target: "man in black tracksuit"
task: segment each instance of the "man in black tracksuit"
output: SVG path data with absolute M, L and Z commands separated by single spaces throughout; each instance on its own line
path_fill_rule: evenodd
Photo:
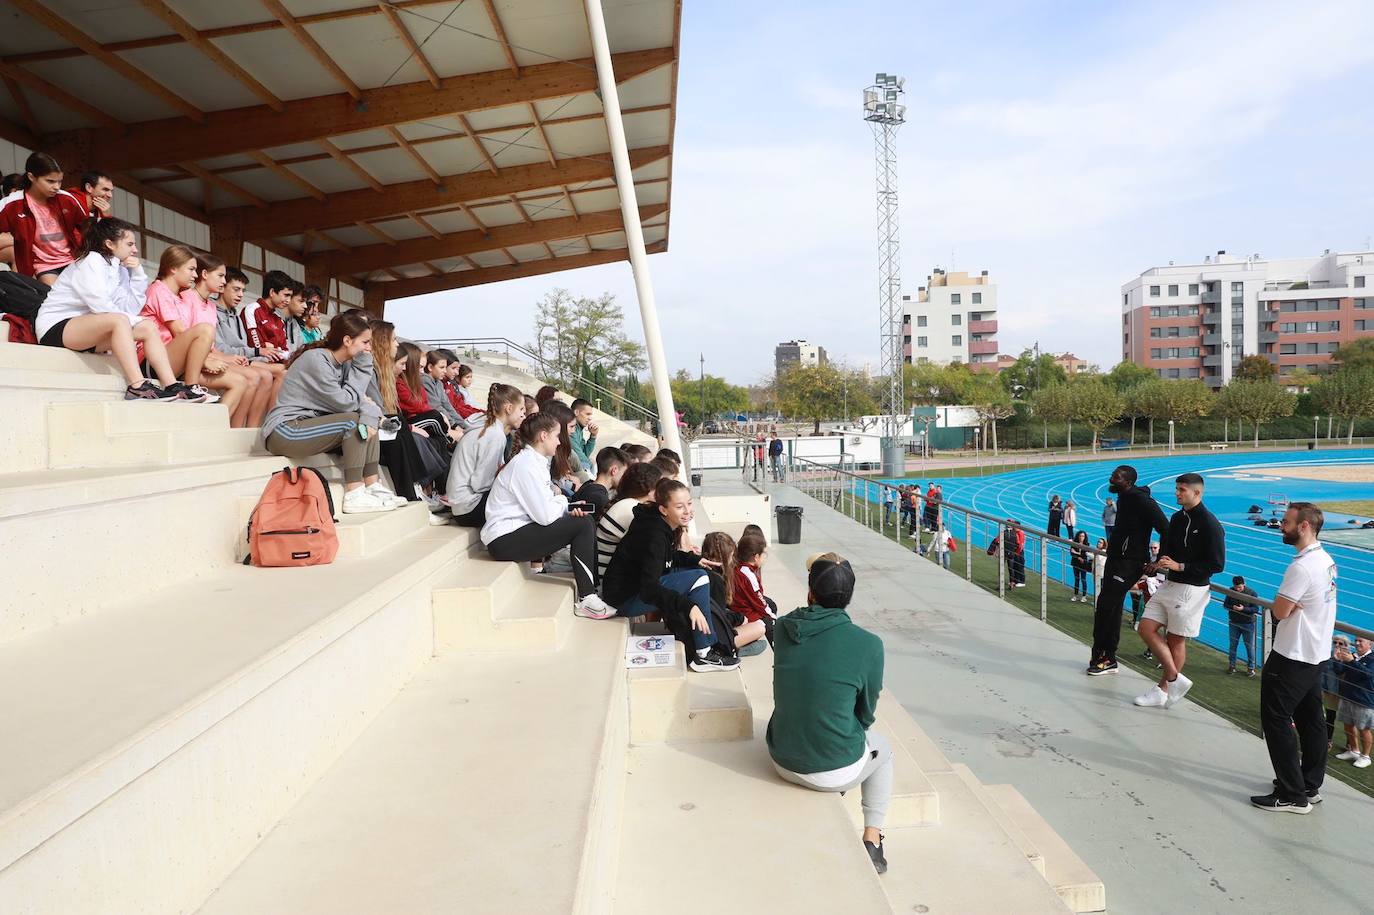
M 1114 469 L 1109 479 L 1109 490 L 1117 499 L 1117 517 L 1108 544 L 1103 580 L 1099 582 L 1094 621 L 1094 642 L 1087 672 L 1090 676 L 1117 673 L 1116 655 L 1119 644 L 1124 599 L 1129 589 L 1139 581 L 1145 564 L 1150 558 L 1150 544 L 1153 532 L 1158 532 L 1162 539 L 1167 530 L 1167 519 L 1146 486 L 1136 486 L 1137 471 L 1129 465 L 1121 465 Z

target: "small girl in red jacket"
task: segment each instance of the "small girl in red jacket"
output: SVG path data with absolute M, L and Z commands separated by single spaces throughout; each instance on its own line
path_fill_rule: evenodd
M 747 622 L 738 629 L 737 645 L 748 644 L 764 636 L 771 646 L 773 640 L 773 624 L 777 614 L 776 604 L 764 595 L 761 570 L 766 557 L 767 543 L 761 531 L 746 529 L 738 541 L 730 609 L 745 616 Z

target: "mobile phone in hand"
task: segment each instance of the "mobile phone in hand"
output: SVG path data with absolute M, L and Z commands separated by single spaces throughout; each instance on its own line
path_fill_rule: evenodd
M 576 501 L 569 503 L 568 507 L 569 511 L 579 510 L 588 513 L 593 513 L 595 509 L 593 503 L 586 501 Z

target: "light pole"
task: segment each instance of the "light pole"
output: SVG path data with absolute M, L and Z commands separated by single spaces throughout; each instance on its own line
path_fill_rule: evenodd
M 1168 422 L 1169 443 L 1168 447 L 1171 454 L 1174 450 L 1175 446 L 1175 437 L 1174 433 L 1175 421 L 1171 418 Z
M 699 381 L 700 389 L 701 413 L 700 421 L 704 432 L 706 420 L 706 392 L 704 382 L 704 352 L 700 357 Z
M 1313 449 L 1317 447 L 1319 439 L 1319 430 L 1318 426 L 1319 420 L 1319 415 L 1314 415 L 1314 438 Z

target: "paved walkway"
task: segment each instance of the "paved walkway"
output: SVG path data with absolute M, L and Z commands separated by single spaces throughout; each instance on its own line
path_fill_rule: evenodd
M 1265 813 L 1249 806 L 1248 795 L 1267 792 L 1272 774 L 1262 740 L 1186 701 L 1170 711 L 1135 708 L 1130 700 L 1149 686 L 1144 677 L 1124 669 L 1118 677 L 1086 678 L 1086 647 L 950 573 L 943 571 L 790 487 L 769 484 L 773 502 L 805 506 L 802 543 L 771 546 L 770 565 L 800 569 L 807 554 L 837 549 L 853 563 L 859 584 L 852 610 L 856 620 L 880 633 L 887 647 L 887 685 L 951 759 L 968 764 L 983 783 L 1012 783 L 1105 881 L 1111 912 L 1150 915 L 1159 913 L 1256 912 L 1368 913 L 1374 907 L 1374 801 L 1332 778 L 1322 788 L 1326 801 L 1309 817 Z M 724 474 L 709 480 L 714 493 L 729 487 Z

